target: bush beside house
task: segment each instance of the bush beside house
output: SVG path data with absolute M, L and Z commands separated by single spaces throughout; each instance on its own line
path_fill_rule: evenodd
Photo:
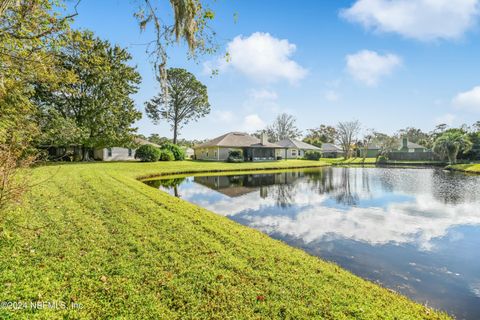
M 173 161 L 175 160 L 175 156 L 170 150 L 166 149 L 160 149 L 160 155 L 158 160 L 161 161 Z
M 321 157 L 321 153 L 316 151 L 307 151 L 306 153 L 305 151 L 304 159 L 309 160 L 313 160 L 318 161 Z
M 166 143 L 162 144 L 160 149 L 163 151 L 167 151 L 171 153 L 173 155 L 173 159 L 171 159 L 177 161 L 184 160 L 185 158 L 185 150 L 178 146 L 178 145 L 170 143 Z M 164 161 L 172 161 L 170 160 L 161 160 Z M 163 156 L 166 158 L 169 156 Z
M 161 151 L 156 147 L 152 145 L 147 144 L 141 146 L 137 149 L 135 154 L 135 158 L 139 159 L 143 162 L 154 162 L 159 160 L 161 153 Z

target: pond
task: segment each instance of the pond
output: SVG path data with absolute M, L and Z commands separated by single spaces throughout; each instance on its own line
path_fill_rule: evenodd
M 331 168 L 324 168 L 262 173 L 200 176 L 192 176 L 173 179 L 152 180 L 144 182 L 245 225 L 262 231 L 275 238 L 327 260 L 332 261 L 360 276 L 402 293 L 417 301 L 448 312 L 458 319 L 480 319 L 480 176 L 472 176 L 429 168 Z

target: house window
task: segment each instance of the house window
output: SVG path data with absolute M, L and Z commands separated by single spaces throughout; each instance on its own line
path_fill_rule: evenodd
M 215 157 L 217 157 L 217 151 L 215 151 L 214 154 Z
M 112 157 L 112 148 L 109 148 L 108 147 L 107 152 L 108 157 Z
M 128 151 L 128 156 L 131 157 L 132 155 L 132 149 L 129 148 Z
M 298 150 L 295 149 L 291 150 L 291 155 L 294 157 L 298 156 L 297 155 L 297 151 Z
M 206 156 L 208 159 L 209 155 L 208 150 L 206 153 Z

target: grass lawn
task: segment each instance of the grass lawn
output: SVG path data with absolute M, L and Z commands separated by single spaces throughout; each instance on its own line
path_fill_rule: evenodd
M 463 171 L 464 172 L 480 174 L 480 164 L 456 164 L 458 165 L 454 165 L 448 166 L 448 168 L 459 171 Z
M 161 163 L 96 163 L 53 165 L 36 168 L 32 172 L 32 179 L 41 183 L 32 189 L 20 206 L 9 212 L 7 220 L 0 228 L 0 301 L 28 302 L 33 301 L 76 303 L 82 308 L 54 309 L 19 308 L 15 311 L 0 306 L 0 319 L 209 319 L 449 319 L 447 315 L 413 302 L 405 297 L 355 276 L 339 267 L 272 239 L 262 233 L 240 225 L 228 219 L 149 187 L 135 178 L 159 174 L 213 170 L 248 170 L 257 168 L 280 168 L 322 165 L 322 162 L 293 160 L 280 162 L 235 164 L 190 161 Z
M 342 158 L 323 158 L 320 160 L 334 165 L 338 165 L 359 164 L 375 164 L 376 162 L 376 158 L 366 158 L 364 159 L 359 157 L 347 159 L 346 159 Z

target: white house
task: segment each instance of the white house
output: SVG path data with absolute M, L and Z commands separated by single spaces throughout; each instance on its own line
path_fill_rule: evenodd
M 134 148 L 116 147 L 110 147 L 108 148 L 94 149 L 94 159 L 102 161 L 136 161 L 135 157 L 135 153 L 136 149 Z M 158 145 L 143 139 L 139 138 L 135 138 L 135 144 L 139 145 L 143 145 L 147 144 L 152 145 L 156 147 L 161 147 Z

